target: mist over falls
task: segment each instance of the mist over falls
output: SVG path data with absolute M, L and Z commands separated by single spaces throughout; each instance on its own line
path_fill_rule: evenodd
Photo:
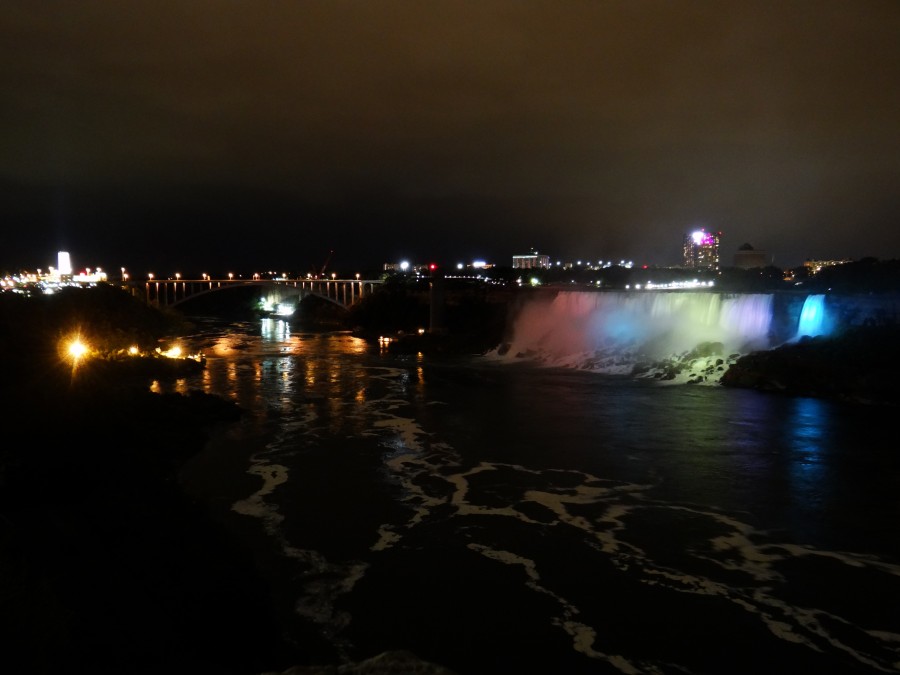
M 897 300 L 895 296 L 862 302 L 857 298 L 791 293 L 752 294 L 682 291 L 562 291 L 551 297 L 535 298 L 525 303 L 513 319 L 510 339 L 497 353 L 505 359 L 529 359 L 551 366 L 572 367 L 611 373 L 631 373 L 638 363 L 691 356 L 711 358 L 713 363 L 753 351 L 770 349 L 805 336 L 827 335 L 840 326 L 897 319 Z

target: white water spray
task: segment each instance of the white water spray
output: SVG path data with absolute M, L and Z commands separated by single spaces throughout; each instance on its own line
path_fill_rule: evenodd
M 660 359 L 684 354 L 705 343 L 720 343 L 719 353 L 726 354 L 769 348 L 773 298 L 770 294 L 727 294 L 707 292 L 648 291 L 636 292 L 573 292 L 565 291 L 550 299 L 536 299 L 523 307 L 514 322 L 511 340 L 506 351 L 507 358 L 531 358 L 549 365 L 581 367 L 609 372 L 628 372 L 637 360 Z

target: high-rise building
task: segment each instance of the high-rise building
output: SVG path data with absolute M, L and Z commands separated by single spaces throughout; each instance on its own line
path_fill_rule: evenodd
M 722 232 L 707 232 L 703 228 L 684 235 L 684 266 L 692 269 L 717 271 L 719 267 L 719 248 Z
M 532 250 L 530 254 L 526 255 L 514 255 L 512 265 L 514 269 L 530 269 L 543 268 L 545 269 L 550 267 L 550 260 L 548 255 L 540 255 L 536 250 Z

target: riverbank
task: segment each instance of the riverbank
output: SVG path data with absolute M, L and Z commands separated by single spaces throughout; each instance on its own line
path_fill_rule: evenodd
M 249 555 L 237 548 L 178 487 L 175 476 L 184 461 L 202 448 L 212 427 L 234 421 L 240 413 L 227 401 L 195 392 L 188 395 L 151 393 L 146 386 L 123 384 L 109 368 L 79 374 L 69 381 L 20 382 L 14 397 L 4 386 L 4 416 L 12 422 L 19 440 L 6 439 L 0 460 L 0 528 L 2 532 L 0 594 L 3 598 L 4 667 L 19 673 L 216 673 L 244 675 L 289 662 L 266 602 L 267 592 L 256 578 Z
M 900 326 L 887 325 L 854 327 L 834 336 L 822 336 L 807 338 L 766 351 L 760 351 L 739 357 L 722 375 L 720 382 L 723 386 L 747 388 L 786 395 L 818 397 L 859 404 L 900 406 Z
M 177 378 L 204 366 L 198 360 L 115 356 L 133 340 L 150 347 L 179 324 L 106 288 L 96 292 L 78 290 L 64 298 L 3 298 L 0 307 L 3 331 L 0 341 L 0 393 L 5 435 L 0 451 L 0 624 L 4 640 L 0 669 L 23 674 L 92 673 L 244 675 L 283 667 L 297 661 L 281 637 L 248 553 L 239 549 L 179 487 L 176 476 L 184 462 L 203 448 L 212 430 L 236 421 L 242 413 L 229 401 L 195 391 L 188 394 L 152 393 L 151 382 Z M 111 351 L 71 361 L 60 347 L 75 331 L 91 344 Z

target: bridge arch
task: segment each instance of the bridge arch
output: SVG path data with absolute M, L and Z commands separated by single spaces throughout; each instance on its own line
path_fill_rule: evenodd
M 145 299 L 150 304 L 163 307 L 176 307 L 201 296 L 241 288 L 258 288 L 266 310 L 276 312 L 278 303 L 289 303 L 291 298 L 297 298 L 297 305 L 303 297 L 314 296 L 346 309 L 357 303 L 383 283 L 381 279 L 375 280 L 354 279 L 350 280 L 330 279 L 209 279 L 194 280 L 170 279 L 160 280 L 150 279 L 142 283 Z

